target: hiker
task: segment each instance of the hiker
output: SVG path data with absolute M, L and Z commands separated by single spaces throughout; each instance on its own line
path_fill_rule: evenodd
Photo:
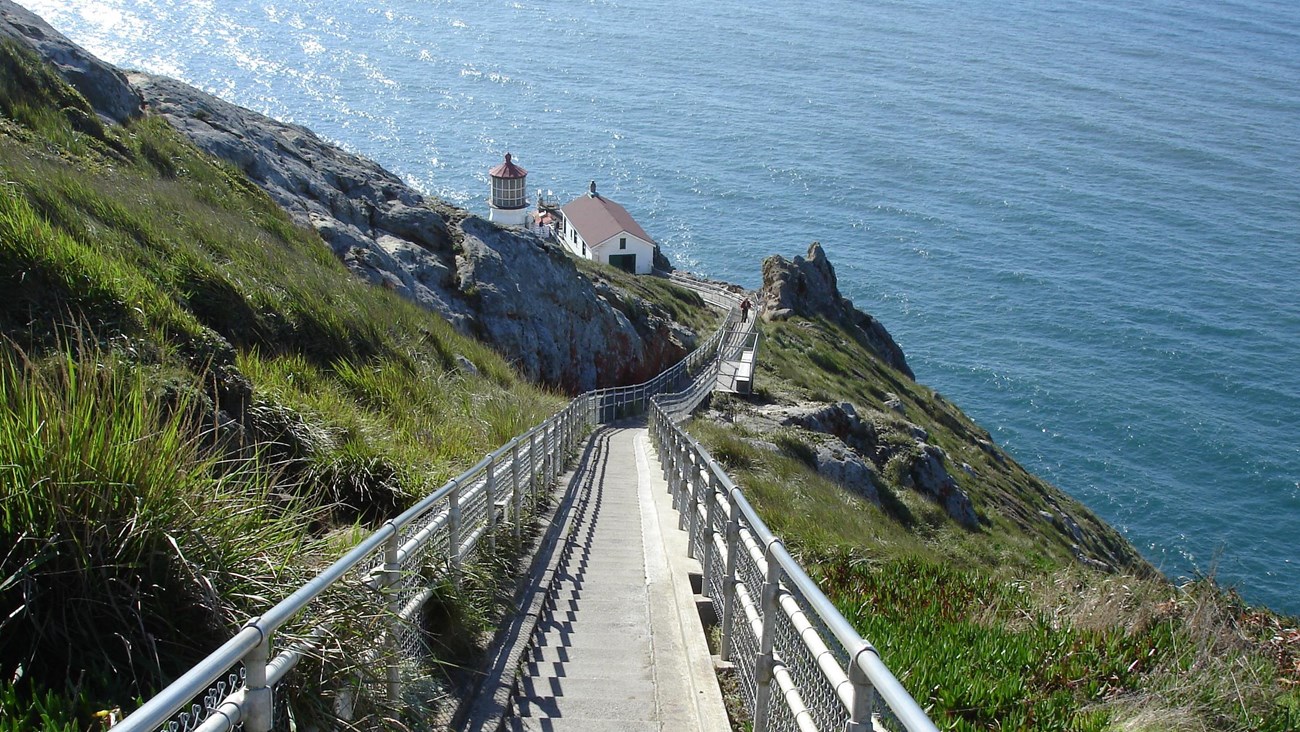
M 742 314 L 742 322 L 747 322 L 748 318 L 748 313 L 752 305 L 750 301 L 747 297 L 741 302 L 740 306 Z

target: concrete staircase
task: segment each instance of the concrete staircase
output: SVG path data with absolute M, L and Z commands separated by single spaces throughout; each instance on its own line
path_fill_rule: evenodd
M 583 481 L 568 540 L 554 567 L 548 602 L 525 657 L 507 729 L 521 730 L 729 730 L 689 582 L 692 560 L 686 559 L 685 534 L 679 530 L 658 462 L 650 451 L 645 428 L 612 428 L 600 431 L 594 439 L 606 442 L 577 479 Z

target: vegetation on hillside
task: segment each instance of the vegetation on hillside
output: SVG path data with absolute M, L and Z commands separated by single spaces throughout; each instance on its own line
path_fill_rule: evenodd
M 620 305 L 626 308 L 643 307 L 638 299 L 662 308 L 668 317 L 698 334 L 706 334 L 716 329 L 719 319 L 717 311 L 707 306 L 699 294 L 691 290 L 676 285 L 661 277 L 638 276 L 612 266 L 584 258 L 573 256 L 572 260 L 582 274 L 598 284 L 605 282 L 622 291 L 635 296 Z M 625 313 L 631 317 L 636 313 Z
M 337 556 L 340 547 L 556 409 L 563 400 L 519 380 L 500 356 L 411 303 L 353 279 L 313 232 L 298 227 L 238 172 L 203 155 L 159 119 L 145 117 L 122 128 L 101 123 L 84 99 L 28 52 L 10 43 L 0 48 L 0 409 L 0 729 L 87 729 L 99 708 L 128 707 L 216 646 L 250 614 L 281 598 L 291 583 Z M 448 614 L 468 625 L 449 632 L 472 636 L 483 615 L 447 589 Z
M 987 444 L 990 436 L 943 398 L 884 365 L 829 321 L 797 319 L 763 324 L 755 398 L 715 398 L 716 419 L 696 419 L 686 426 L 728 469 L 754 505 L 848 619 L 879 648 L 890 667 L 943 730 L 1291 730 L 1300 728 L 1300 641 L 1295 620 L 1248 607 L 1207 579 L 1177 588 L 1155 574 L 1122 538 L 1082 507 Z M 924 429 L 927 442 L 941 446 L 951 462 L 969 464 L 971 471 L 952 471 L 982 519 L 976 530 L 962 528 L 933 503 L 903 485 L 892 471 L 883 470 L 880 506 L 822 477 L 812 468 L 806 434 L 794 428 L 763 431 L 744 415 L 759 404 L 798 401 L 853 402 L 860 414 L 876 416 L 883 430 L 901 420 Z M 1111 575 L 1088 568 L 1075 559 L 1070 538 L 1037 513 L 1047 507 L 1065 507 L 1121 565 Z

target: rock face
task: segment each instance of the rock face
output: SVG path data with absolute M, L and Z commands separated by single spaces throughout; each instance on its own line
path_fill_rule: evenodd
M 967 529 L 978 529 L 979 520 L 970 497 L 958 484 L 946 467 L 947 457 L 943 450 L 925 442 L 928 436 L 924 428 L 892 418 L 883 413 L 873 413 L 864 418 L 850 402 L 826 404 L 805 403 L 793 405 L 761 407 L 759 412 L 776 425 L 798 428 L 830 437 L 814 439 L 815 467 L 820 474 L 879 503 L 880 474 L 892 461 L 899 461 L 902 485 L 917 491 L 940 505 L 948 516 Z M 865 483 L 870 485 L 870 490 L 860 487 Z
M 0 0 L 0 40 L 14 40 L 33 49 L 37 54 L 53 65 L 65 79 L 71 85 L 89 102 L 99 115 L 112 122 L 121 123 L 140 114 L 142 99 L 117 68 L 100 60 L 53 29 L 43 19 L 9 0 Z
M 909 377 L 915 378 L 901 349 L 882 325 L 871 316 L 854 308 L 852 302 L 840 294 L 834 269 L 819 243 L 813 242 L 804 258 L 796 256 L 792 262 L 777 255 L 766 258 L 762 266 L 763 285 L 759 296 L 760 310 L 766 320 L 778 320 L 797 315 L 810 318 L 823 317 L 840 324 L 886 363 Z
M 438 312 L 462 332 L 481 338 L 512 360 L 532 380 L 574 392 L 643 380 L 683 357 L 694 345 L 697 335 L 675 324 L 667 312 L 611 285 L 584 278 L 560 248 L 520 230 L 504 229 L 439 201 L 426 199 L 376 163 L 341 150 L 300 126 L 282 123 L 224 101 L 172 79 L 141 73 L 124 74 L 66 39 L 37 16 L 7 0 L 0 0 L 0 39 L 16 39 L 53 64 L 104 119 L 122 124 L 146 110 L 160 115 L 202 149 L 238 167 L 301 225 L 314 229 L 353 273 Z

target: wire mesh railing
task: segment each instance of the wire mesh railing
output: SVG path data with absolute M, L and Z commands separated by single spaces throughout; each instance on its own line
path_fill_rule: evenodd
M 522 527 L 577 450 L 579 441 L 594 425 L 645 412 L 655 395 L 712 384 L 721 345 L 740 318 L 735 295 L 692 279 L 679 284 L 709 293 L 703 299 L 727 310 L 722 325 L 693 352 L 646 383 L 585 392 L 547 420 L 516 437 L 359 542 L 346 554 L 263 614 L 250 620 L 229 640 L 113 728 L 125 732 L 223 732 L 241 727 L 247 732 L 262 732 L 294 726 L 274 691 L 303 659 L 312 657 L 346 625 L 370 640 L 354 665 L 366 671 L 363 678 L 335 695 L 333 713 L 345 721 L 368 694 L 396 707 L 402 699 L 406 673 L 423 652 L 418 621 L 420 611 L 433 596 L 436 581 L 458 582 L 465 561 L 485 547 L 491 548 L 504 530 L 519 541 Z M 345 602 L 323 603 L 322 597 L 345 598 Z M 347 612 L 329 611 L 326 607 L 348 607 Z
M 753 732 L 831 730 L 857 732 L 883 728 L 930 731 L 937 728 L 884 663 L 875 647 L 862 638 L 813 582 L 752 508 L 743 494 L 708 452 L 678 426 L 683 406 L 694 398 L 690 389 L 650 400 L 650 434 L 661 461 L 681 529 L 688 531 L 688 552 L 702 564 L 702 589 L 719 609 L 720 655 L 735 667 L 740 694 L 753 717 Z

